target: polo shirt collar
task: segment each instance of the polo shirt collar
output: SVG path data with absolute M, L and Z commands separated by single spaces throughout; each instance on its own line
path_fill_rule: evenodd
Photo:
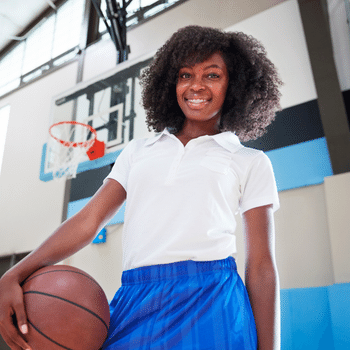
M 165 128 L 163 131 L 155 136 L 148 139 L 145 144 L 146 146 L 151 145 L 158 141 L 163 135 L 167 135 L 171 136 L 170 135 L 169 131 Z
M 214 135 L 206 137 L 211 138 L 215 141 L 222 147 L 233 153 L 240 149 L 244 147 L 240 142 L 238 137 L 232 132 L 228 131 Z M 151 145 L 155 143 L 163 137 L 166 136 L 172 137 L 172 135 L 168 130 L 166 127 L 162 132 L 155 136 L 148 139 L 145 144 L 146 146 Z
M 227 131 L 211 136 L 221 147 L 222 147 L 233 153 L 244 147 L 240 142 L 238 137 L 235 133 L 228 131 Z

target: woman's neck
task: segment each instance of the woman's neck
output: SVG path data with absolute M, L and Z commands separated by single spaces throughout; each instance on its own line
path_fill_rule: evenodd
M 217 120 L 214 124 L 212 121 L 204 122 L 193 122 L 186 119 L 183 128 L 178 132 L 175 135 L 181 142 L 185 144 L 191 140 L 201 136 L 208 135 L 214 135 L 219 133 L 220 132 Z

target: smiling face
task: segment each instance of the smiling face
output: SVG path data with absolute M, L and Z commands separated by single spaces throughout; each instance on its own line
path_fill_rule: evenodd
M 221 114 L 222 106 L 224 102 L 228 85 L 229 78 L 227 68 L 221 53 L 215 53 L 206 60 L 200 63 L 196 63 L 195 65 L 182 67 L 179 71 L 178 79 L 176 87 L 177 100 L 179 105 L 187 120 L 200 122 L 212 120 L 219 121 Z

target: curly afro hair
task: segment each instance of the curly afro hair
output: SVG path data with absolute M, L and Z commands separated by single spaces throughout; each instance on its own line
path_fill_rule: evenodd
M 224 32 L 220 30 L 206 27 L 194 26 L 187 26 L 175 32 L 172 36 L 157 52 L 151 64 L 144 71 L 141 76 L 142 94 L 142 104 L 147 114 L 147 124 L 149 129 L 160 133 L 164 128 L 169 128 L 175 133 L 181 130 L 185 121 L 185 117 L 177 102 L 176 87 L 179 69 L 186 65 L 192 65 L 204 61 L 216 52 L 221 53 L 226 64 L 229 75 L 229 82 L 220 120 L 220 131 L 234 131 L 241 141 L 254 140 L 264 134 L 267 126 L 274 120 L 276 111 L 280 110 L 280 95 L 279 88 L 282 84 L 275 67 L 267 57 L 265 49 L 256 39 L 241 32 Z

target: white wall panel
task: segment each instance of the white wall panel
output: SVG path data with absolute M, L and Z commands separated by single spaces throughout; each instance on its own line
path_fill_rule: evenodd
M 83 81 L 86 81 L 92 79 L 109 70 L 114 68 L 116 65 L 117 57 L 117 53 L 115 47 L 113 43 L 110 39 L 105 39 L 87 48 L 84 60 L 83 77 Z
M 350 33 L 349 24 L 347 21 L 347 19 L 344 2 L 349 0 L 328 0 L 328 9 L 330 21 L 331 36 L 332 38 L 334 56 L 340 84 L 342 91 L 350 89 Z
M 298 6 L 297 0 L 288 0 L 272 8 L 258 14 L 227 28 L 228 31 L 241 31 L 256 38 L 265 46 L 268 56 L 277 67 L 284 84 L 281 90 L 282 96 L 281 102 L 282 108 L 286 108 L 315 99 L 317 95 L 307 48 Z
M 133 59 L 157 51 L 175 31 L 184 26 L 193 24 L 213 27 L 223 29 L 237 22 L 254 15 L 284 1 L 285 0 L 239 0 L 235 1 L 229 0 L 190 0 L 168 11 L 137 27 L 128 30 L 127 35 L 127 42 L 131 49 L 129 59 Z M 89 47 L 86 53 L 84 71 L 84 80 L 90 79 L 114 67 L 116 60 L 115 49 L 113 43 L 109 40 Z
M 64 187 L 64 182 L 55 182 L 43 183 L 39 178 L 42 150 L 42 146 L 47 140 L 52 97 L 76 84 L 77 63 L 73 63 L 19 90 L 0 101 L 0 105 L 10 104 L 11 108 L 0 182 L 0 255 L 4 255 L 32 250 L 61 223 Z

